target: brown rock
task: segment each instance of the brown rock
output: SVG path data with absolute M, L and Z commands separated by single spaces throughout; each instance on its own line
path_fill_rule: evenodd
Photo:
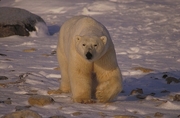
M 4 54 L 0 53 L 0 56 L 6 56 L 8 55 Z
M 28 49 L 24 49 L 23 52 L 34 52 L 38 49 L 32 48 Z
M 159 112 L 156 112 L 154 115 L 155 118 L 160 118 L 164 116 L 164 114 Z
M 99 115 L 103 118 L 107 116 L 105 113 L 101 112 L 99 112 Z
M 139 99 L 144 99 L 148 96 L 140 94 L 135 96 Z
M 0 87 L 4 88 L 8 86 L 5 84 L 0 83 Z
M 44 106 L 45 105 L 52 104 L 54 101 L 51 97 L 43 95 L 35 95 L 31 96 L 28 100 L 29 104 L 32 105 Z
M 78 116 L 82 114 L 81 112 L 75 112 L 71 114 L 74 116 Z
M 59 71 L 61 69 L 58 67 L 56 67 L 53 69 Z
M 162 93 L 167 93 L 171 92 L 167 90 L 163 90 L 163 91 L 160 92 Z
M 139 117 L 128 115 L 118 115 L 114 116 L 114 118 L 137 118 Z
M 26 92 L 26 95 L 37 95 L 38 90 L 29 90 L 27 94 Z
M 52 51 L 51 54 L 51 55 L 55 55 L 57 52 L 56 51 Z
M 6 104 L 12 104 L 12 102 L 11 98 L 7 98 L 4 102 Z
M 52 117 L 48 117 L 51 118 L 67 118 L 64 116 L 50 116 Z
M 16 25 L 4 25 L 0 26 L 0 33 L 1 31 L 0 37 L 5 37 L 15 35 L 25 36 L 29 36 L 29 32 L 26 30 L 24 30 L 26 29 L 22 27 L 24 26 Z
M 135 89 L 133 89 L 130 94 L 131 95 L 143 94 L 143 89 L 139 88 Z
M 166 75 L 165 73 L 162 77 L 163 79 L 164 77 L 164 79 L 168 77 L 167 73 Z
M 180 94 L 176 94 L 173 98 L 174 101 L 180 101 Z
M 9 104 L 11 104 L 12 103 L 11 98 L 7 98 L 6 100 L 2 101 L 0 101 L 0 103 Z
M 143 72 L 144 73 L 149 73 L 153 71 L 155 70 L 153 70 L 148 68 L 140 67 L 135 67 L 131 69 L 135 70 L 139 70 Z
M 0 80 L 6 80 L 9 79 L 5 76 L 0 76 Z
M 171 82 L 178 83 L 180 82 L 180 80 L 176 79 L 178 78 L 170 77 L 168 77 L 166 78 L 167 84 L 173 83 Z
M 20 110 L 22 111 L 17 111 L 3 116 L 0 118 L 42 118 L 39 114 L 33 111 L 29 110 Z

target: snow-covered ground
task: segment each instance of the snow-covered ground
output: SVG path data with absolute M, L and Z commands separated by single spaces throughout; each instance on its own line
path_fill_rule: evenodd
M 130 115 L 142 118 L 149 118 L 160 115 L 164 118 L 173 118 L 180 117 L 180 102 L 172 99 L 174 96 L 180 94 L 180 83 L 173 82 L 168 85 L 164 76 L 173 77 L 178 81 L 180 78 L 180 0 L 37 0 L 0 0 L 0 7 L 6 6 L 13 7 L 23 8 L 42 17 L 47 24 L 50 35 L 41 34 L 40 36 L 33 32 L 30 37 L 13 36 L 5 38 L 0 38 L 0 76 L 5 76 L 9 78 L 6 80 L 0 80 L 0 101 L 6 101 L 9 97 L 13 103 L 7 104 L 0 102 L 0 116 L 9 113 L 14 112 L 17 107 L 29 105 L 27 99 L 33 94 L 47 95 L 47 91 L 50 89 L 57 89 L 59 86 L 58 80 L 60 77 L 60 73 L 55 69 L 58 65 L 54 51 L 56 48 L 59 30 L 63 22 L 69 18 L 76 15 L 89 15 L 101 22 L 106 26 L 110 33 L 116 49 L 118 63 L 123 75 L 123 91 L 113 103 L 103 104 L 98 103 L 92 104 L 83 104 L 73 103 L 71 100 L 70 94 L 52 95 L 51 97 L 55 100 L 54 104 L 48 105 L 43 107 L 33 106 L 29 108 L 39 114 L 44 118 L 48 118 L 52 116 L 59 115 L 67 117 L 78 117 L 82 118 L 86 117 L 90 118 L 113 117 L 120 115 Z M 136 89 L 139 88 L 143 90 L 143 94 L 138 96 L 130 94 L 132 90 Z M 46 30 L 45 28 L 41 27 L 40 31 Z M 72 114 L 77 112 L 78 116 Z M 149 71 L 146 69 L 153 69 Z M 19 79 L 20 74 L 22 78 Z

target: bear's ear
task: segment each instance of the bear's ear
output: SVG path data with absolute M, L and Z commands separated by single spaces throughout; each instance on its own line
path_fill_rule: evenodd
M 81 40 L 81 36 L 77 35 L 76 34 L 75 39 L 76 41 L 80 41 Z
M 101 36 L 100 38 L 103 42 L 105 45 L 107 41 L 107 37 L 105 36 Z

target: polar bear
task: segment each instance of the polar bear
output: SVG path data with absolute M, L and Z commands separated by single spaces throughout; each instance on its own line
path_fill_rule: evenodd
M 121 92 L 122 88 L 122 76 L 116 58 L 115 49 L 108 31 L 101 23 L 92 18 L 88 16 L 75 16 L 64 23 L 61 28 L 57 48 L 57 58 L 59 63 L 62 79 L 61 77 L 60 88 L 57 90 L 51 90 L 47 93 L 52 94 L 65 93 L 72 92 L 72 98 L 74 102 L 83 103 L 90 103 L 94 101 L 94 95 L 98 102 L 110 102 Z

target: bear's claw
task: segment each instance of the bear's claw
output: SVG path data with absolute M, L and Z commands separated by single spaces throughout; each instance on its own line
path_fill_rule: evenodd
M 96 101 L 92 99 L 79 99 L 77 98 L 72 100 L 75 102 L 85 104 L 89 104 L 96 103 Z

